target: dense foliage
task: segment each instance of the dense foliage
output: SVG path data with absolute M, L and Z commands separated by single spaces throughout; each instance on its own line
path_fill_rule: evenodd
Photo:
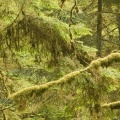
M 120 0 L 67 0 L 52 0 L 54 1 L 46 0 L 16 0 L 0 0 L 0 74 L 0 120 L 116 120 L 120 120 L 120 66 L 120 52 L 119 54 L 120 46 Z

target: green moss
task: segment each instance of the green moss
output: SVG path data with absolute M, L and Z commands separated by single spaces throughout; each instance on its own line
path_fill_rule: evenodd
M 46 84 L 33 86 L 17 91 L 19 92 L 13 93 L 10 97 L 9 95 L 9 99 L 15 100 L 15 101 L 19 103 L 19 101 L 20 101 L 25 98 L 34 94 L 36 97 L 36 95 L 40 95 L 42 94 L 51 87 L 55 85 L 59 85 L 65 83 L 63 84 L 68 83 L 73 80 L 75 79 L 70 79 L 78 75 L 83 72 L 88 71 L 92 69 L 96 69 L 102 65 L 102 66 L 106 66 L 109 62 L 109 66 L 111 62 L 112 63 L 117 60 L 117 61 L 119 60 L 120 62 L 120 53 L 113 53 L 107 56 L 108 57 L 100 58 L 91 62 L 89 66 L 81 70 L 72 72 L 68 74 L 57 80 L 45 83 Z

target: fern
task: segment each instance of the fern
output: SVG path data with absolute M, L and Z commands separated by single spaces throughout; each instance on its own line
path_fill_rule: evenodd
M 102 72 L 101 73 L 103 76 L 108 78 L 120 80 L 120 71 L 116 69 L 109 67 L 108 68 L 104 68 Z

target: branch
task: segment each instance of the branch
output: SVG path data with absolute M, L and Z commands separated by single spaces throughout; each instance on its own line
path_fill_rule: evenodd
M 108 42 L 112 44 L 117 45 L 119 46 L 120 44 L 118 42 L 114 42 L 106 39 L 100 39 L 103 41 Z
M 95 2 L 95 0 L 94 0 L 88 5 L 86 6 L 88 7 L 83 8 L 82 12 L 83 11 L 87 11 L 87 9 L 91 8 L 91 7 Z
M 72 39 L 73 38 L 71 30 L 71 26 L 73 22 L 72 18 L 73 14 L 73 10 L 74 10 L 77 4 L 77 0 L 74 0 L 74 4 L 70 11 L 70 17 L 69 24 L 69 28 L 70 38 Z
M 72 19 L 73 14 L 73 10 L 74 10 L 77 4 L 77 0 L 74 0 L 74 4 L 71 9 L 70 12 L 70 24 L 69 22 L 70 26 L 73 22 Z
M 22 11 L 24 7 L 26 1 L 24 0 L 21 7 L 19 12 L 16 17 L 12 22 L 11 24 L 6 27 L 1 31 L 0 32 L 2 32 L 9 28 L 16 22 Z
M 61 10 L 62 9 L 64 4 L 66 0 L 61 0 L 60 11 L 59 9 L 57 17 L 59 17 Z
M 75 71 L 68 74 L 67 74 L 61 78 L 57 80 L 45 83 L 46 84 L 41 85 L 37 85 L 26 88 L 23 89 L 17 92 L 16 92 L 9 96 L 9 99 L 16 100 L 16 99 L 21 97 L 24 98 L 26 96 L 30 96 L 28 95 L 32 96 L 33 94 L 36 95 L 40 95 L 51 87 L 55 85 L 58 85 L 70 82 L 71 81 L 75 79 L 70 79 L 74 77 L 75 77 L 83 72 L 88 71 L 89 71 L 94 68 L 95 69 L 99 68 L 100 66 L 104 67 L 104 66 L 106 67 L 113 63 L 114 62 L 119 62 L 120 60 L 120 53 L 112 53 L 106 57 L 102 58 L 100 58 L 91 62 L 89 66 L 81 70 Z
M 106 37 L 106 36 L 117 29 L 119 28 L 117 27 L 113 29 L 106 34 L 102 36 L 102 38 Z
M 107 108 L 116 109 L 120 109 L 120 101 L 116 101 L 118 102 L 107 103 L 109 104 L 104 104 L 100 107 Z
M 14 100 L 20 97 L 21 95 L 23 97 L 28 95 L 37 94 L 37 95 L 42 93 L 49 89 L 51 87 L 55 85 L 63 84 L 64 83 L 68 83 L 66 82 L 71 81 L 71 79 L 69 79 L 78 75 L 85 70 L 80 70 L 82 71 L 75 71 L 68 74 L 58 80 L 54 81 L 48 82 L 42 85 L 37 85 L 26 88 L 19 91 L 11 95 L 9 98 L 10 99 Z
M 12 108 L 12 107 L 16 105 L 14 104 L 11 105 L 6 107 L 5 107 L 0 110 L 1 111 Z

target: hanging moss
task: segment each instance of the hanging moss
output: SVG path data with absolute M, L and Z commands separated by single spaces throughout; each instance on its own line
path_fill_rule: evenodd
M 6 51 L 3 49 L 6 48 L 10 49 L 11 52 L 15 50 L 17 51 L 21 50 L 28 49 L 29 52 L 33 53 L 33 52 L 40 56 L 38 62 L 40 62 L 42 57 L 43 60 L 44 58 L 44 62 L 47 63 L 47 66 L 53 66 L 58 64 L 60 60 L 61 57 L 67 55 L 72 55 L 78 53 L 77 54 L 77 58 L 80 62 L 81 64 L 85 65 L 90 63 L 91 59 L 89 61 L 89 56 L 86 57 L 85 53 L 79 52 L 77 52 L 75 53 L 74 42 L 71 42 L 71 40 L 69 34 L 69 25 L 65 23 L 64 23 L 56 18 L 50 17 L 45 16 L 43 13 L 40 13 L 40 15 L 28 13 L 28 14 L 25 15 L 18 21 L 13 22 L 10 26 L 6 27 L 3 34 L 2 35 L 2 42 L 1 47 L 2 51 Z
M 69 26 L 66 24 L 62 22 L 57 19 L 50 17 L 48 17 L 42 14 L 40 16 L 33 14 L 31 16 L 30 12 L 29 15 L 25 15 L 23 19 L 18 22 L 13 24 L 9 27 L 6 30 L 7 37 L 6 42 L 7 46 L 9 46 L 11 50 L 12 49 L 18 50 L 21 49 L 21 51 L 24 46 L 25 48 L 25 43 L 27 43 L 31 45 L 31 46 L 30 53 L 31 51 L 32 50 L 38 51 L 42 52 L 42 53 L 44 57 L 49 55 L 51 60 L 49 61 L 53 62 L 52 61 L 57 63 L 59 60 L 60 54 L 64 54 L 63 55 L 73 52 L 73 51 L 71 47 L 71 40 L 69 36 L 69 29 L 68 31 Z M 24 36 L 29 36 L 29 40 L 28 38 L 26 41 L 21 38 Z M 39 50 L 41 49 L 41 51 Z
M 31 30 L 33 31 L 34 41 L 35 44 L 41 43 L 41 44 L 45 43 L 43 44 L 49 44 L 49 46 L 53 47 L 53 45 L 57 45 L 56 44 L 60 46 L 60 48 L 64 49 L 68 49 L 70 46 L 69 47 L 70 40 L 68 28 L 68 25 L 54 18 L 47 17 L 43 15 L 40 16 L 40 17 L 33 15 L 32 16 L 28 15 L 29 16 L 26 16 L 28 30 L 31 31 Z M 58 49 L 58 46 L 55 46 L 56 50 Z M 49 47 L 48 49 L 50 50 L 53 49 Z M 24 22 L 24 19 L 23 20 Z

